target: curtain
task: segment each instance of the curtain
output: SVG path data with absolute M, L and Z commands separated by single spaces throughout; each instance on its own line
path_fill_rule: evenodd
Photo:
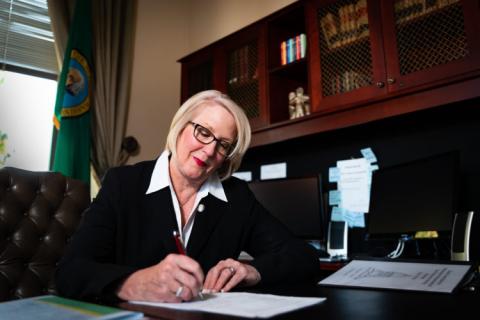
M 134 32 L 134 21 L 136 6 L 136 1 L 130 0 L 104 0 L 100 1 L 92 1 L 93 41 L 93 50 L 94 72 L 96 79 L 96 86 L 94 92 L 92 122 L 92 145 L 93 149 L 92 162 L 98 176 L 102 177 L 108 168 L 122 164 L 123 157 L 121 153 L 121 147 L 125 132 L 128 113 L 132 58 L 133 60 Z
M 92 114 L 92 163 L 97 177 L 102 177 L 108 168 L 122 164 L 126 158 L 121 148 L 125 132 L 128 113 L 131 71 L 134 41 L 134 21 L 136 6 L 136 0 L 106 0 L 98 1 L 92 0 L 92 27 L 93 73 L 95 77 L 91 110 Z M 49 12 L 55 39 L 58 60 L 61 67 L 68 39 L 68 33 L 73 14 L 75 0 L 48 0 Z
M 75 5 L 75 0 L 47 0 L 48 7 L 48 11 L 51 21 L 51 27 L 54 35 L 55 43 L 54 41 L 55 47 L 58 66 L 58 69 L 61 70 L 63 63 L 64 54 L 67 46 L 69 29 L 73 18 L 73 13 Z

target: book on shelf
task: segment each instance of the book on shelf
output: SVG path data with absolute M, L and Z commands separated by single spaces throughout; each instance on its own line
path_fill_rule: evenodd
M 287 41 L 287 63 L 290 63 L 294 61 L 295 60 L 294 56 L 295 57 L 294 53 L 295 47 L 294 38 L 289 38 Z
M 295 60 L 297 60 L 301 59 L 301 40 L 300 35 L 297 35 L 295 38 Z
M 238 55 L 238 50 L 235 50 L 230 53 L 229 58 L 229 67 L 228 71 L 229 77 L 228 81 L 229 85 L 231 85 L 235 84 L 238 80 L 238 64 L 239 60 Z
M 370 36 L 369 35 L 368 11 L 367 4 L 367 0 L 359 0 L 355 5 L 356 18 L 356 22 L 357 36 L 359 39 Z
M 371 80 L 369 79 L 368 75 L 363 74 L 363 73 L 352 70 L 347 70 L 342 73 L 337 74 L 332 77 L 331 82 L 331 90 L 332 94 L 335 94 L 347 92 L 367 86 L 371 84 Z
M 460 0 L 402 0 L 396 2 L 394 7 L 396 18 L 397 25 L 433 12 L 437 10 L 440 10 L 447 6 L 460 2 Z
M 369 36 L 368 11 L 367 4 L 367 0 L 358 0 L 358 1 L 342 6 L 335 12 L 327 12 L 320 20 L 320 26 L 328 49 L 333 49 L 347 45 L 358 40 Z
M 249 76 L 248 69 L 249 59 L 248 55 L 249 47 L 247 44 L 239 49 L 239 58 L 240 56 L 239 63 L 239 73 L 240 83 L 244 83 L 248 81 L 249 80 Z
M 340 24 L 339 29 L 340 29 L 340 33 L 339 37 L 340 45 L 343 45 L 347 43 L 347 24 L 348 14 L 346 11 L 346 6 L 339 7 L 338 14 Z
M 404 0 L 395 2 L 395 12 L 397 20 L 397 23 L 401 23 L 409 21 L 425 13 L 426 0 Z
M 246 45 L 231 52 L 229 59 L 229 76 L 228 85 L 239 85 L 247 83 L 258 76 L 257 73 L 256 66 L 249 65 L 255 62 L 253 60 L 250 56 L 252 49 L 250 45 Z
M 347 34 L 346 39 L 347 37 L 347 43 L 351 43 L 357 39 L 357 20 L 356 16 L 355 5 L 354 4 L 350 4 L 346 6 L 346 14 Z
M 300 34 L 281 42 L 280 47 L 280 61 L 281 65 L 285 65 L 301 59 L 306 57 L 306 52 L 307 42 L 306 35 L 303 33 Z
M 286 41 L 282 41 L 281 44 L 280 48 L 281 52 L 281 65 L 283 65 L 287 64 L 287 46 Z
M 339 32 L 337 25 L 337 22 L 335 16 L 331 13 L 327 13 L 320 21 L 320 25 L 323 32 L 324 38 L 328 48 L 332 49 L 337 47 L 337 39 Z
M 68 319 L 85 320 L 89 319 L 100 320 L 114 320 L 118 319 L 127 320 L 139 319 L 143 318 L 143 313 L 130 311 L 74 300 L 52 295 L 41 296 L 10 301 L 0 303 L 0 318 L 5 319 L 31 319 L 40 320 L 63 319 Z
M 307 43 L 306 34 L 302 33 L 301 35 L 300 33 L 300 43 L 301 41 L 300 49 L 301 51 L 300 58 L 304 58 L 306 57 Z

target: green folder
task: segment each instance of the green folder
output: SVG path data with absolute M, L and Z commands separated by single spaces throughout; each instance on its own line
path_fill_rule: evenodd
M 143 313 L 130 311 L 69 299 L 51 295 L 46 296 L 42 296 L 11 301 L 0 303 L 0 314 L 8 319 L 27 320 L 33 319 L 38 320 L 51 320 L 49 319 L 61 320 L 65 319 L 72 320 L 85 320 L 89 319 L 102 320 L 112 319 L 113 320 L 125 320 L 142 319 Z

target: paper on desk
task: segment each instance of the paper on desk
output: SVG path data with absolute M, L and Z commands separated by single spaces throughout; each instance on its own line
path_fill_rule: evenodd
M 373 261 L 353 260 L 344 267 L 318 283 L 324 285 L 375 288 L 380 288 L 450 293 L 455 289 L 470 268 L 470 265 L 456 264 L 419 263 L 384 261 Z
M 268 294 L 260 294 L 241 292 L 228 292 L 226 293 L 207 294 L 203 300 L 197 300 L 189 302 L 177 303 L 159 303 L 140 301 L 128 301 L 131 303 L 179 310 L 192 311 L 199 311 L 251 318 L 266 318 L 292 311 L 319 303 L 327 298 L 297 297 L 272 295 Z

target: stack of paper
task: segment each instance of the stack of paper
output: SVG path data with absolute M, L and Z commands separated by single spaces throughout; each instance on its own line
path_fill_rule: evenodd
M 393 289 L 452 293 L 473 267 L 468 264 L 458 264 L 448 263 L 444 264 L 434 263 L 420 263 L 388 261 L 374 261 L 354 260 L 344 267 L 318 283 L 322 285 Z

